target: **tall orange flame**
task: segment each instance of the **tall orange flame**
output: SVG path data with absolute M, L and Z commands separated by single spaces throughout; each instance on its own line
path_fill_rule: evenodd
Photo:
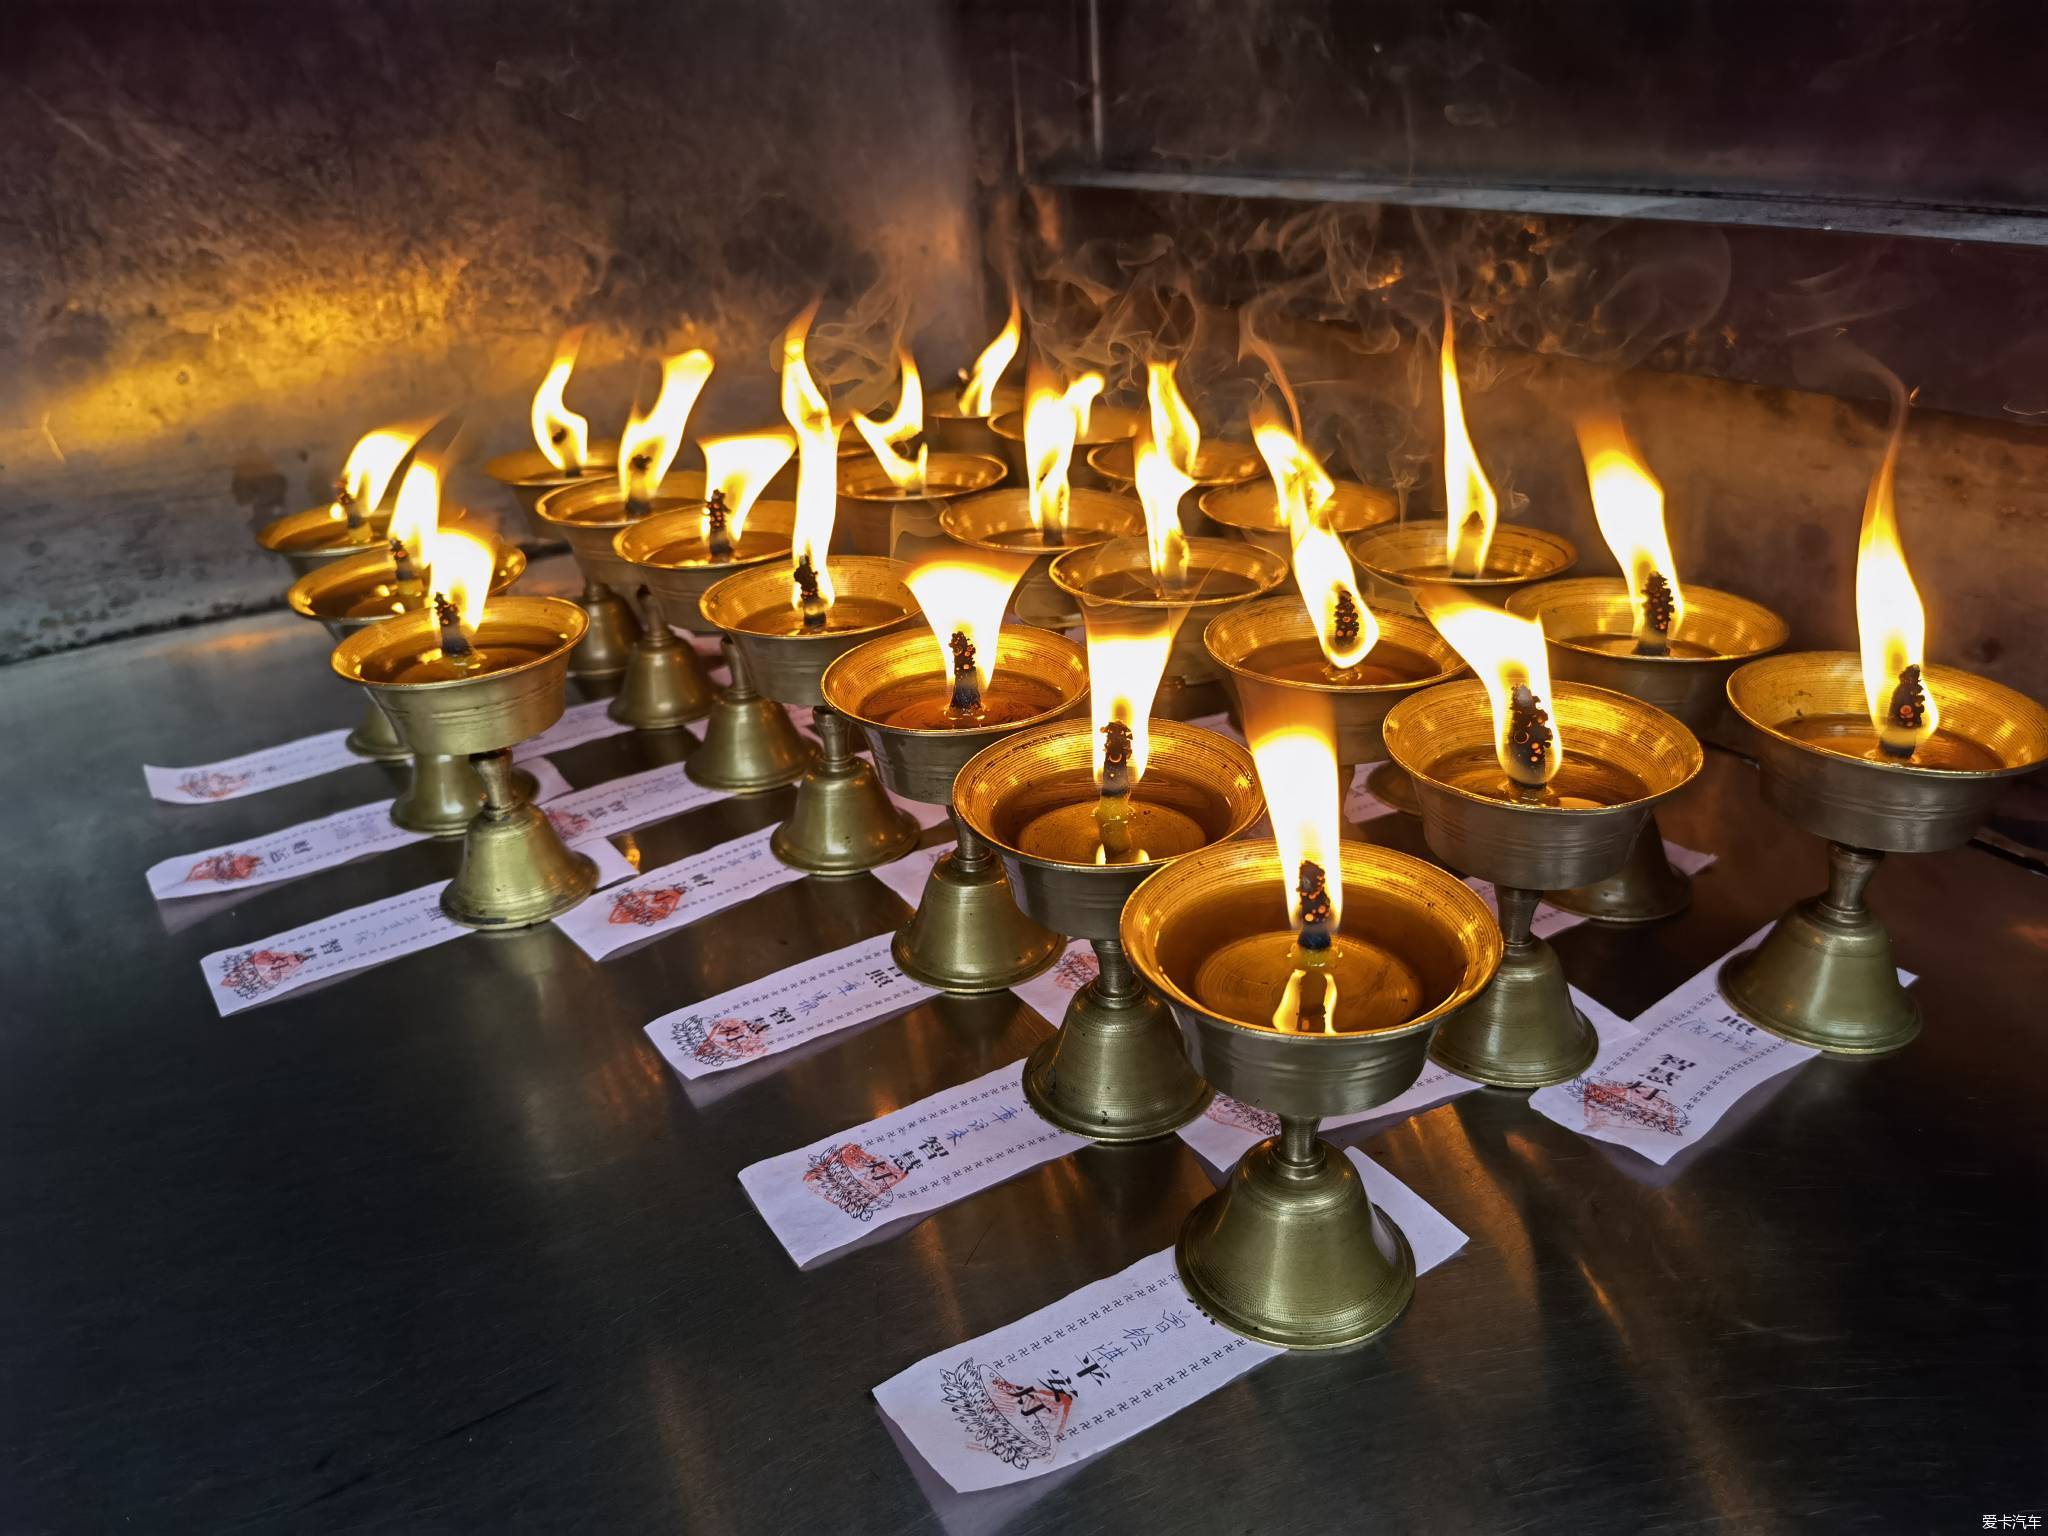
M 706 462 L 705 479 L 707 503 L 721 503 L 728 537 L 735 545 L 742 537 L 750 510 L 765 488 L 795 452 L 795 440 L 786 432 L 773 431 L 701 439 L 700 445 Z M 710 514 L 707 504 L 705 519 L 707 542 L 709 537 Z
M 329 509 L 335 519 L 366 520 L 374 513 L 398 468 L 420 438 L 438 422 L 439 418 L 379 428 L 364 435 L 350 451 L 338 483 L 339 496 Z
M 654 404 L 644 416 L 635 409 L 630 413 L 618 447 L 621 493 L 629 509 L 644 511 L 650 506 L 683 441 L 688 417 L 713 371 L 715 362 L 707 351 L 695 349 L 663 359 L 661 384 Z
M 1380 629 L 1357 584 L 1353 566 L 1336 532 L 1330 527 L 1324 512 L 1335 491 L 1334 483 L 1316 456 L 1285 426 L 1267 403 L 1253 414 L 1253 438 L 1274 482 L 1277 503 L 1289 531 L 1293 572 L 1321 648 L 1330 666 L 1341 672 L 1359 664 L 1377 643 Z
M 1467 597 L 1451 586 L 1432 584 L 1414 588 L 1416 600 L 1440 635 L 1456 650 L 1485 687 L 1492 713 L 1497 761 L 1513 783 L 1534 789 L 1548 783 L 1558 771 L 1566 747 L 1561 732 L 1553 718 L 1553 697 L 1543 625 Z
M 425 550 L 432 596 L 445 599 L 456 609 L 463 632 L 471 635 L 482 623 L 496 559 L 491 546 L 473 536 L 457 531 L 436 531 L 427 538 Z
M 1633 617 L 1633 631 L 1640 651 L 1661 653 L 1678 634 L 1685 607 L 1667 532 L 1662 488 L 1633 447 L 1619 418 L 1611 415 L 1587 415 L 1575 423 L 1600 532 L 1625 574 Z
M 1177 363 L 1153 361 L 1147 363 L 1149 412 L 1152 438 L 1175 467 L 1192 481 L 1195 476 L 1201 440 L 1199 423 L 1176 383 Z
M 1183 591 L 1187 587 L 1189 548 L 1179 517 L 1179 504 L 1194 482 L 1149 437 L 1135 444 L 1134 483 L 1142 505 L 1146 524 L 1148 558 L 1156 583 L 1163 592 Z
M 588 420 L 568 408 L 563 397 L 585 334 L 583 326 L 564 333 L 557 343 L 550 366 L 533 398 L 530 417 L 534 438 L 541 451 L 557 471 L 580 472 L 588 461 Z
M 1450 309 L 1446 306 L 1440 361 L 1443 417 L 1447 528 L 1447 561 L 1452 575 L 1471 579 L 1483 573 L 1498 520 L 1498 499 L 1480 465 L 1465 422 L 1454 347 L 1454 329 Z
M 1012 556 L 961 548 L 911 567 L 903 579 L 915 596 L 941 652 L 949 685 L 958 699 L 964 694 L 958 685 L 962 656 L 971 658 L 973 692 L 978 698 L 991 684 L 999 647 L 1002 618 L 1011 593 L 1032 562 L 1030 555 Z
M 792 558 L 792 604 L 804 614 L 807 625 L 822 625 L 835 597 L 827 559 L 838 504 L 837 430 L 833 423 L 828 401 L 808 370 L 805 353 L 807 334 L 818 305 L 814 302 L 791 324 L 782 341 L 781 410 L 797 437 L 799 462 Z
M 1884 455 L 1868 489 L 1860 528 L 1855 593 L 1862 675 L 1869 715 L 1885 755 L 1908 759 L 1939 725 L 1939 704 L 1924 675 L 1925 611 L 1906 562 L 1897 518 L 1894 490 L 1895 473 L 1910 401 L 1893 380 L 1893 417 Z
M 440 476 L 436 467 L 422 459 L 415 459 L 409 466 L 400 484 L 387 534 L 393 544 L 402 546 L 416 568 L 427 565 L 427 545 L 438 529 L 441 494 Z
M 1024 426 L 1025 455 L 1029 478 L 1031 520 L 1049 544 L 1063 541 L 1071 499 L 1069 472 L 1077 440 L 1086 430 L 1095 398 L 1105 386 L 1101 374 L 1089 372 L 1074 380 L 1063 391 L 1048 380 L 1033 380 L 1027 402 Z
M 1001 376 L 1018 352 L 1021 338 L 1021 317 L 1018 299 L 1014 289 L 1011 293 L 1008 318 L 1004 326 L 979 356 L 965 383 L 960 396 L 960 412 L 967 416 L 985 418 L 993 414 L 995 393 Z
M 889 417 L 878 420 L 863 414 L 854 414 L 853 422 L 894 487 L 921 495 L 926 487 L 929 445 L 920 443 L 914 459 L 898 454 L 895 446 L 919 435 L 923 429 L 923 395 L 918 368 L 908 351 L 900 347 L 896 350 L 902 379 L 898 404 Z

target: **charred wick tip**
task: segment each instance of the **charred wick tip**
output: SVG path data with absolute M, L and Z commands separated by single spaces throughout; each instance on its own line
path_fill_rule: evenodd
M 1296 887 L 1300 898 L 1300 915 L 1302 926 L 1299 941 L 1301 948 L 1312 951 L 1327 949 L 1331 942 L 1329 927 L 1334 915 L 1333 904 L 1328 891 L 1326 871 L 1313 860 L 1303 859 L 1298 867 Z
M 1128 767 L 1132 760 L 1133 742 L 1131 727 L 1125 722 L 1112 720 L 1101 729 L 1105 742 L 1105 767 Z
M 1554 741 L 1548 713 L 1526 683 L 1516 683 L 1511 693 L 1508 752 L 1511 759 L 1540 776 L 1547 763 Z
M 1333 620 L 1333 637 L 1337 645 L 1347 647 L 1356 643 L 1361 631 L 1360 616 L 1356 603 L 1347 589 L 1339 587 L 1336 592 Z
M 954 671 L 950 708 L 956 712 L 971 712 L 980 710 L 982 703 L 976 667 L 976 647 L 964 631 L 955 629 L 948 642 Z
M 1900 757 L 1912 757 L 1919 732 L 1924 729 L 1927 710 L 1927 699 L 1920 665 L 1911 663 L 1900 672 L 1886 711 L 1886 732 L 1881 734 L 1880 745 L 1887 754 Z
M 1652 572 L 1645 581 L 1643 592 L 1646 624 L 1659 635 L 1668 635 L 1675 617 L 1675 599 L 1669 583 L 1661 573 Z
M 449 598 L 438 593 L 432 598 L 443 651 L 451 656 L 468 656 L 472 649 L 470 642 L 461 630 L 459 610 Z

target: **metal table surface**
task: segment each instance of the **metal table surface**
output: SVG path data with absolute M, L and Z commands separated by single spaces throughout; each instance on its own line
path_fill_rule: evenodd
M 1978 849 L 1892 861 L 1874 888 L 1927 1014 L 1922 1040 L 1887 1062 L 1811 1062 L 1746 1099 L 1705 1145 L 1662 1170 L 1542 1120 L 1516 1095 L 1485 1091 L 1366 1134 L 1362 1145 L 1472 1236 L 1379 1344 L 1271 1362 L 1159 1428 L 1076 1468 L 997 1494 L 954 1496 L 900 1451 L 868 1394 L 887 1375 L 1163 1248 L 1212 1180 L 1178 1139 L 1058 1161 L 807 1274 L 795 1269 L 741 1193 L 739 1168 L 1023 1056 L 1049 1027 L 1012 996 L 938 1002 L 692 1087 L 670 1076 L 641 1029 L 665 1010 L 895 925 L 902 907 L 871 878 L 796 883 L 600 965 L 552 929 L 461 939 L 223 1021 L 206 998 L 199 957 L 448 874 L 455 848 L 424 843 L 244 897 L 158 907 L 141 878 L 154 860 L 373 799 L 388 781 L 367 765 L 202 810 L 150 802 L 138 765 L 205 761 L 349 721 L 357 702 L 324 675 L 322 636 L 281 614 L 105 646 L 0 673 L 4 801 L 13 819 L 0 1045 L 0 1530 L 1211 1531 L 1966 1530 L 2044 1500 L 2043 992 L 2048 990 L 2048 880 Z M 1669 836 L 1720 853 L 1687 917 L 1645 932 L 1572 931 L 1558 945 L 1578 982 L 1628 1017 L 1823 881 L 1823 849 L 1762 808 L 1747 764 L 1717 751 L 1664 819 Z M 705 808 L 638 834 L 654 863 L 774 821 L 789 792 Z M 571 783 L 589 784 L 675 755 L 655 739 L 620 736 L 558 757 Z

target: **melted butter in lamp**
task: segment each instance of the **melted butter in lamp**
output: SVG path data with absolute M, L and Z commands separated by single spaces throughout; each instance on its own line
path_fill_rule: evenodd
M 1099 798 L 1092 784 L 1087 784 L 1075 802 L 1043 812 L 1028 822 L 1018 835 L 1017 847 L 1025 854 L 1048 861 L 1085 865 L 1107 862 L 1102 855 L 1101 828 L 1096 816 Z M 1206 845 L 1210 840 L 1199 823 L 1178 810 L 1146 800 L 1146 784 L 1141 780 L 1131 795 L 1125 821 L 1133 848 L 1142 851 L 1139 858 L 1124 862 L 1141 862 L 1181 855 Z
M 741 619 L 737 627 L 751 634 L 778 637 L 845 632 L 875 628 L 901 620 L 907 611 L 900 606 L 879 599 L 854 596 L 839 596 L 829 609 L 822 629 L 806 630 L 801 610 L 790 604 L 780 603 L 754 611 Z
M 1316 639 L 1312 636 L 1276 642 L 1251 651 L 1240 664 L 1245 670 L 1278 680 L 1361 687 L 1408 683 L 1442 674 L 1443 667 L 1425 656 L 1382 639 L 1359 664 L 1347 669 L 1337 669 L 1329 663 Z
M 460 662 L 444 653 L 438 633 L 421 634 L 408 649 L 376 652 L 364 661 L 362 676 L 369 683 L 406 686 L 474 679 L 532 664 L 562 649 L 564 638 L 550 629 L 536 624 L 495 621 L 487 609 L 482 623 L 471 637 L 472 652 Z
M 1603 808 L 1642 799 L 1650 793 L 1649 786 L 1635 774 L 1616 765 L 1590 760 L 1567 749 L 1554 777 L 1539 790 L 1513 783 L 1500 766 L 1492 746 L 1482 744 L 1431 763 L 1427 776 L 1453 788 L 1492 799 L 1516 804 L 1572 809 Z
M 2007 767 L 2005 762 L 1984 746 L 1941 727 L 1920 742 L 1910 759 L 1888 755 L 1880 748 L 1877 734 L 1866 715 L 1835 714 L 1808 717 L 1786 722 L 1778 728 L 1789 738 L 1845 757 L 1901 767 L 1964 772 L 1989 772 Z
M 417 591 L 403 592 L 397 583 L 388 581 L 372 584 L 342 611 L 340 617 L 348 619 L 375 619 L 424 610 L 428 605 L 424 596 Z
M 1170 593 L 1164 591 L 1149 569 L 1104 572 L 1088 583 L 1087 592 L 1090 597 L 1110 602 L 1158 601 L 1170 598 L 1177 601 L 1208 601 L 1256 595 L 1261 588 L 1254 580 L 1237 572 L 1191 565 L 1187 585 Z
M 1628 656 L 1639 655 L 1638 643 L 1632 634 L 1603 634 L 1561 637 L 1556 643 L 1605 654 Z M 1724 652 L 1679 638 L 1665 641 L 1666 655 L 1680 659 L 1716 659 L 1724 657 Z
M 1258 1027 L 1271 1028 L 1294 968 L 1295 934 L 1284 928 L 1234 939 L 1202 962 L 1190 988 L 1197 1001 L 1214 1014 Z M 1370 1032 L 1403 1025 L 1427 1006 L 1422 979 L 1403 958 L 1362 938 L 1339 932 L 1332 938 L 1330 967 L 1337 984 L 1337 1008 L 1330 1029 L 1337 1034 Z M 1325 1033 L 1320 1021 L 1300 1033 Z
M 900 680 L 885 687 L 866 702 L 867 716 L 893 728 L 920 730 L 983 729 L 1017 723 L 1049 712 L 1059 707 L 1062 697 L 1058 689 L 1038 679 L 1013 677 L 999 671 L 981 695 L 980 708 L 968 714 L 951 708 L 951 690 L 944 674 L 936 671 Z
M 659 568 L 698 565 L 713 563 L 707 540 L 700 530 L 669 540 L 643 556 L 636 556 L 636 563 Z M 788 551 L 790 544 L 789 532 L 749 525 L 742 534 L 730 558 L 734 561 L 765 559 Z

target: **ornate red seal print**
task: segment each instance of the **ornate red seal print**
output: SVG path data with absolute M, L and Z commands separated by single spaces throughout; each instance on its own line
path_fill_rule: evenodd
M 1588 1079 L 1578 1091 L 1589 1128 L 1628 1124 L 1674 1136 L 1682 1134 L 1691 1118 L 1678 1104 L 1663 1096 L 1662 1090 L 1640 1084 Z
M 955 1370 L 940 1372 L 942 1397 L 964 1432 L 969 1448 L 991 1454 L 1012 1467 L 1020 1468 L 1052 1456 L 1076 1400 L 1073 1394 L 1046 1384 L 1024 1385 L 1008 1381 L 969 1358 Z
M 905 1170 L 886 1158 L 875 1157 L 857 1144 L 834 1145 L 815 1155 L 802 1179 L 806 1187 L 859 1222 L 867 1222 L 892 1202 L 891 1190 L 907 1176 Z
M 1213 1095 L 1204 1112 L 1207 1118 L 1223 1126 L 1263 1136 L 1277 1136 L 1280 1130 L 1279 1116 L 1243 1103 L 1220 1093 Z
M 650 887 L 637 890 L 629 890 L 618 893 L 612 899 L 607 922 L 618 925 L 655 926 L 674 914 L 682 904 L 685 894 L 679 887 Z
M 197 771 L 181 776 L 177 786 L 182 792 L 195 798 L 217 800 L 237 792 L 250 782 L 253 774 L 247 770 L 236 773 L 226 773 L 211 771 Z
M 230 883 L 246 880 L 263 866 L 261 856 L 245 853 L 225 852 L 208 856 L 194 864 L 185 877 L 187 882 L 202 881 Z
M 244 998 L 255 997 L 273 989 L 310 959 L 310 954 L 263 949 L 248 951 L 227 958 L 219 985 Z

